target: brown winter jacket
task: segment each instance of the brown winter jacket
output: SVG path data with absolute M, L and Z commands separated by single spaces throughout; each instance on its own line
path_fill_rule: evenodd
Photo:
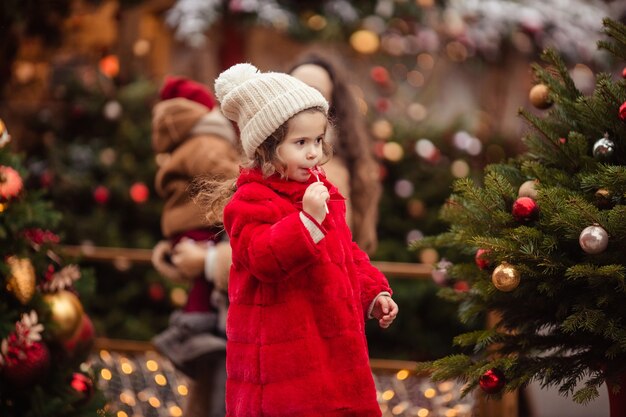
M 195 178 L 207 175 L 222 175 L 235 178 L 239 171 L 239 156 L 235 131 L 229 121 L 216 109 L 209 111 L 205 106 L 183 98 L 175 98 L 160 102 L 153 108 L 152 131 L 152 146 L 156 154 L 167 154 L 162 160 L 155 178 L 155 187 L 157 192 L 165 201 L 161 221 L 162 234 L 168 238 L 178 233 L 221 223 L 221 219 L 206 219 L 206 212 L 191 199 L 188 187 Z

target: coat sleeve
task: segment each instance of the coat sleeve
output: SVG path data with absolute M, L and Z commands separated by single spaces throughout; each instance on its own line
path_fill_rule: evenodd
M 320 255 L 320 250 L 312 240 L 311 235 L 302 222 L 298 210 L 283 215 L 281 208 L 270 199 L 253 201 L 240 199 L 235 195 L 224 211 L 224 223 L 226 230 L 230 237 L 233 254 L 233 264 L 242 267 L 259 280 L 266 282 L 276 282 L 286 279 L 299 273 L 317 261 Z
M 352 247 L 353 257 L 361 288 L 361 302 L 365 319 L 367 319 L 369 308 L 376 296 L 382 292 L 387 292 L 393 294 L 387 279 L 380 271 L 372 265 L 368 256 L 364 251 L 359 248 L 357 244 L 353 242 Z

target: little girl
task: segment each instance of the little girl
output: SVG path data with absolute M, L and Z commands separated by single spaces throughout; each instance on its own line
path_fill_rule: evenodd
M 223 72 L 216 81 L 215 90 L 224 115 L 238 124 L 246 161 L 238 176 L 234 195 L 231 181 L 209 191 L 207 196 L 211 210 L 219 211 L 224 207 L 224 225 L 232 246 L 232 263 L 229 281 L 230 305 L 227 322 L 227 375 L 226 402 L 228 417 L 330 417 L 351 416 L 368 417 L 381 415 L 370 367 L 364 328 L 366 318 L 376 318 L 382 328 L 388 327 L 399 312 L 386 278 L 371 264 L 367 255 L 354 244 L 345 219 L 345 200 L 325 177 L 313 171 L 330 156 L 330 147 L 325 140 L 328 103 L 318 91 L 289 75 L 280 73 L 261 73 L 251 64 L 238 64 Z

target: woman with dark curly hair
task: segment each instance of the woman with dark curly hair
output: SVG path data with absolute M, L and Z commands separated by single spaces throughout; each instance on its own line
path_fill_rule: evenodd
M 377 235 L 376 228 L 378 217 L 378 205 L 382 190 L 379 176 L 380 170 L 372 151 L 372 144 L 367 132 L 364 118 L 352 93 L 342 66 L 326 54 L 315 52 L 309 52 L 302 56 L 289 71 L 290 74 L 320 91 L 330 104 L 329 117 L 335 127 L 330 133 L 329 139 L 334 149 L 334 157 L 323 166 L 328 177 L 338 188 L 342 195 L 347 196 L 347 222 L 351 229 L 355 242 L 370 255 L 375 252 L 377 245 Z

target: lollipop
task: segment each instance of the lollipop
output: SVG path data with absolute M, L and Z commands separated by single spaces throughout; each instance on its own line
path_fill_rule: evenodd
M 318 176 L 324 172 L 317 165 L 309 169 L 309 172 L 313 175 L 315 176 L 317 182 L 321 181 L 320 180 Z M 328 207 L 326 203 L 324 203 L 326 212 L 328 215 L 329 211 Z

